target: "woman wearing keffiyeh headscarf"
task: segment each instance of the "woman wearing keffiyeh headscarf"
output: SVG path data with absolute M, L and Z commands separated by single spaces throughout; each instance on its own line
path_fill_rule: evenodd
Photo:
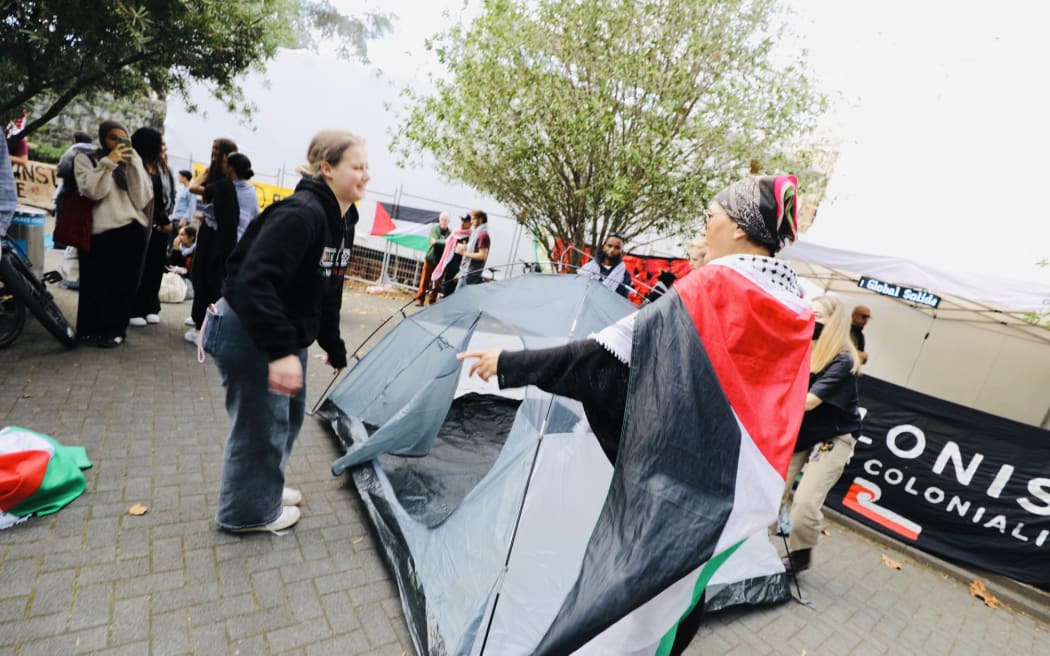
M 486 380 L 495 375 L 501 388 L 531 385 L 581 401 L 589 428 L 614 467 L 613 481 L 575 585 L 536 653 L 570 653 L 585 644 L 615 652 L 621 644 L 648 644 L 622 625 L 601 624 L 607 617 L 621 617 L 657 599 L 683 594 L 663 607 L 677 609 L 644 623 L 650 634 L 658 623 L 657 644 L 673 644 L 672 653 L 681 653 L 695 634 L 703 607 L 704 563 L 716 563 L 743 540 L 764 530 L 775 520 L 797 429 L 801 423 L 807 387 L 813 316 L 791 267 L 773 256 L 797 232 L 796 179 L 792 176 L 746 178 L 726 188 L 711 201 L 704 225 L 709 248 L 705 265 L 686 275 L 660 299 L 586 339 L 547 349 L 510 352 L 493 349 L 460 353 L 460 359 L 477 358 L 469 370 Z M 611 577 L 590 553 L 616 552 L 617 573 Z
M 90 249 L 80 252 L 80 286 L 77 317 L 77 334 L 82 344 L 107 348 L 123 343 L 139 280 L 142 258 L 151 222 L 147 210 L 153 198 L 153 186 L 140 158 L 131 145 L 126 128 L 116 121 L 106 120 L 99 125 L 100 149 L 92 153 L 79 153 L 74 160 L 74 172 L 80 194 L 95 201 L 92 213 L 92 235 Z

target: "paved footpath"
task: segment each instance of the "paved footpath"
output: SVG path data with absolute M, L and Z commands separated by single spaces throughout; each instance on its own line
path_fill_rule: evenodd
M 217 497 L 221 448 L 227 426 L 219 375 L 212 364 L 198 365 L 194 348 L 181 340 L 188 304 L 164 306 L 160 326 L 130 328 L 127 344 L 112 350 L 62 348 L 31 318 L 21 339 L 0 354 L 0 425 L 19 425 L 49 434 L 67 445 L 84 445 L 95 467 L 87 471 L 87 493 L 59 512 L 0 532 L 0 654 L 301 654 L 413 654 L 397 592 L 377 551 L 362 508 L 348 480 L 329 474 L 338 449 L 320 423 L 308 417 L 289 465 L 289 482 L 304 492 L 303 520 L 283 537 L 260 534 L 238 537 L 215 530 L 211 522 Z M 829 654 L 1047 654 L 1050 625 L 1032 615 L 1005 609 L 992 610 L 968 594 L 966 585 L 898 549 L 887 548 L 845 525 L 833 523 L 817 554 L 815 569 L 802 575 L 802 593 L 817 609 L 793 603 L 765 609 L 731 610 L 711 615 L 687 654 Z M 348 291 L 344 303 L 344 330 L 348 345 L 355 345 L 404 301 Z M 311 350 L 308 402 L 314 402 L 331 378 L 320 351 Z M 76 294 L 57 289 L 60 304 L 74 317 Z M 150 508 L 144 516 L 129 516 L 127 509 L 138 502 Z M 902 572 L 884 566 L 882 553 L 903 563 Z

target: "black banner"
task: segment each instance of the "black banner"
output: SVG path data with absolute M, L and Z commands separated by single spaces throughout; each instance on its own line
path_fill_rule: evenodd
M 921 394 L 864 375 L 861 380 L 861 406 L 866 411 L 863 432 L 851 461 L 826 500 L 829 506 L 911 546 L 959 563 L 970 564 L 1050 591 L 1050 432 Z

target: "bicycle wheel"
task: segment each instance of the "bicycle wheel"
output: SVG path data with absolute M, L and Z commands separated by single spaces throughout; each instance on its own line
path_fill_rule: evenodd
M 0 348 L 4 348 L 10 345 L 22 332 L 26 317 L 26 311 L 24 303 L 7 289 L 7 285 L 0 281 Z
M 58 341 L 68 347 L 76 346 L 76 333 L 54 301 L 42 282 L 29 270 L 24 261 L 13 252 L 4 252 L 0 261 L 0 275 L 6 283 L 6 289 L 23 302 L 25 306 Z

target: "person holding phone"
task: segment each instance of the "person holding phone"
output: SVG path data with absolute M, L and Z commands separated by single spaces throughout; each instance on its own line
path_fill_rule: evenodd
M 79 340 L 85 345 L 106 348 L 118 346 L 124 341 L 139 280 L 142 258 L 151 222 L 147 211 L 153 199 L 153 185 L 131 143 L 126 127 L 115 121 L 107 120 L 100 124 L 98 134 L 101 148 L 93 152 L 78 154 L 74 160 L 74 172 L 80 193 L 95 202 L 92 212 L 92 235 L 90 249 L 80 253 L 80 288 L 77 315 L 77 332 Z

